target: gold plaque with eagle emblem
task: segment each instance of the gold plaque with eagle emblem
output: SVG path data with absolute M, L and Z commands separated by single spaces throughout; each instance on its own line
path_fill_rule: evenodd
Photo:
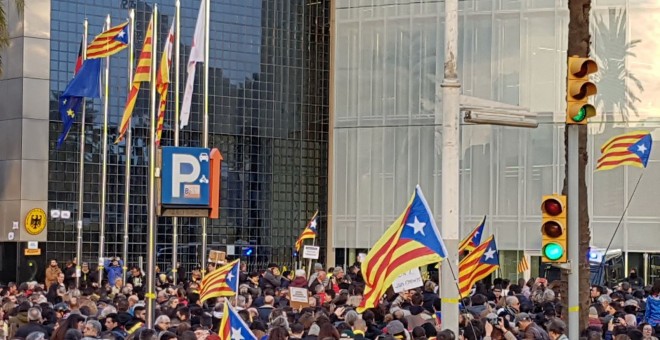
M 47 218 L 46 214 L 44 210 L 39 208 L 31 209 L 26 216 L 25 221 L 25 228 L 28 233 L 32 235 L 37 235 L 41 233 L 45 229 L 47 222 Z

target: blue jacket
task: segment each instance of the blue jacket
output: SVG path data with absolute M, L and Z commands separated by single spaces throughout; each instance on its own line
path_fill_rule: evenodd
M 108 283 L 112 286 L 114 286 L 115 282 L 116 279 L 122 277 L 122 272 L 123 260 L 119 260 L 119 266 L 112 266 L 112 261 L 108 260 L 105 260 L 104 267 L 108 280 Z
M 654 327 L 660 324 L 660 296 L 649 296 L 646 301 L 646 309 L 644 318 L 650 325 Z

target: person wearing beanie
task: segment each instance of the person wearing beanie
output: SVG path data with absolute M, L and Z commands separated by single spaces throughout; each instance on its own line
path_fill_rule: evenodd
M 592 306 L 592 307 L 589 308 L 589 316 L 588 323 L 589 327 L 602 328 L 602 323 L 599 317 L 598 312 L 596 308 Z
M 295 276 L 294 278 L 289 285 L 289 287 L 303 288 L 307 288 L 308 284 L 306 277 L 306 273 L 304 269 L 299 269 L 295 271 Z

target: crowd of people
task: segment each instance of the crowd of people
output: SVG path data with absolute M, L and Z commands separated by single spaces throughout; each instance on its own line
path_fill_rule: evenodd
M 198 269 L 188 275 L 182 270 L 158 274 L 155 318 L 152 328 L 147 328 L 145 300 L 145 273 L 136 266 L 127 269 L 126 282 L 122 279 L 124 263 L 118 257 L 105 262 L 103 280 L 99 285 L 99 275 L 84 262 L 78 278 L 75 259 L 62 268 L 53 259 L 45 272 L 45 282 L 7 283 L 0 291 L 3 306 L 0 310 L 0 339 L 52 340 L 106 339 L 128 340 L 219 339 L 218 332 L 225 302 L 231 304 L 259 340 L 338 340 L 342 338 L 395 340 L 458 339 L 566 339 L 566 324 L 562 321 L 561 306 L 555 285 L 541 278 L 512 282 L 496 278 L 490 284 L 477 283 L 470 298 L 463 299 L 460 308 L 459 335 L 442 327 L 441 301 L 437 293 L 437 273 L 432 273 L 422 287 L 397 293 L 390 289 L 377 306 L 360 313 L 356 312 L 365 288 L 358 265 L 325 269 L 316 263 L 309 278 L 305 270 L 288 271 L 274 263 L 260 271 L 249 271 L 242 263 L 237 296 L 228 298 L 220 297 L 200 302 L 199 292 L 202 274 Z M 660 281 L 646 288 L 633 272 L 627 280 L 614 287 L 593 286 L 591 290 L 592 305 L 589 309 L 589 328 L 582 333 L 583 339 L 657 339 L 655 334 L 660 332 Z M 293 288 L 308 288 L 309 300 L 301 305 L 291 303 L 289 291 Z M 216 264 L 210 263 L 207 270 L 214 271 Z

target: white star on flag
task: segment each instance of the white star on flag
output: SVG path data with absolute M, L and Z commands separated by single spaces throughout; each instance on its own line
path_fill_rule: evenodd
M 486 261 L 494 258 L 495 250 L 494 250 L 491 248 L 490 247 L 486 253 L 484 253 L 484 257 Z
M 643 143 L 642 145 L 638 145 L 638 147 L 637 148 L 640 153 L 644 154 L 647 149 L 645 145 Z
M 424 228 L 426 224 L 427 223 L 421 222 L 416 218 L 418 217 L 414 217 L 414 222 L 412 223 L 408 223 L 407 226 L 412 227 L 414 230 L 414 234 L 421 232 L 422 235 L 425 236 Z
M 122 38 L 124 37 L 125 33 L 126 32 L 122 29 L 118 34 L 117 37 Z
M 242 340 L 244 340 L 244 338 L 241 333 L 241 328 L 239 328 L 237 329 L 232 327 L 231 330 L 231 339 Z
M 234 277 L 233 273 L 232 272 L 231 270 L 226 277 L 228 281 L 231 281 Z

